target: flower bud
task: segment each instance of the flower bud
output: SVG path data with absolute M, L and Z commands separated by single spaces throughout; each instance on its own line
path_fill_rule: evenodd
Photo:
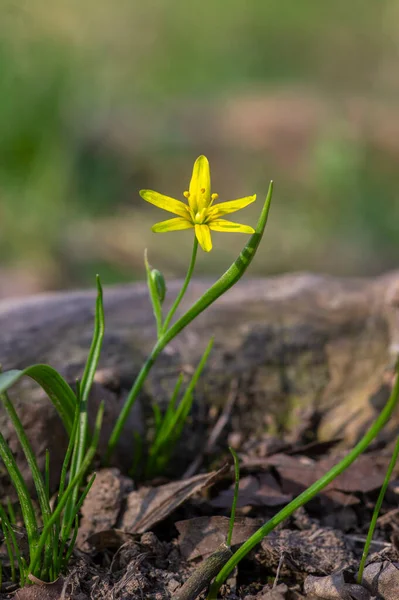
M 160 271 L 156 269 L 152 269 L 150 274 L 151 278 L 155 285 L 156 292 L 160 302 L 162 304 L 165 298 L 166 290 L 166 285 L 164 277 Z

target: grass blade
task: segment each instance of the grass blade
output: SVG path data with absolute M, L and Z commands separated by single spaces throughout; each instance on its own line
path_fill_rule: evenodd
M 25 525 L 27 532 L 30 556 L 32 558 L 35 553 L 36 546 L 39 538 L 37 522 L 33 506 L 26 484 L 18 467 L 12 453 L 0 431 L 0 456 L 8 472 L 18 496 Z
M 76 403 L 76 397 L 72 389 L 59 373 L 48 365 L 38 364 L 28 367 L 23 370 L 11 370 L 0 373 L 0 394 L 5 392 L 16 383 L 24 376 L 28 376 L 39 384 L 46 393 L 52 402 L 60 416 L 69 435 L 72 427 Z
M 192 407 L 194 389 L 203 370 L 214 342 L 214 338 L 211 338 L 192 377 L 179 405 L 175 408 L 177 398 L 180 388 L 182 380 L 182 375 L 180 375 L 176 385 L 163 420 L 158 429 L 158 432 L 149 451 L 149 456 L 146 468 L 146 473 L 147 477 L 151 477 L 163 470 L 163 469 L 169 461 L 176 444 L 180 437 L 189 414 Z

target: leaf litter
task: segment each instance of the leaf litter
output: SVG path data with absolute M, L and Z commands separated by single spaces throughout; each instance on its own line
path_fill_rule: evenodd
M 83 506 L 77 548 L 68 574 L 53 585 L 36 584 L 18 591 L 14 598 L 21 600 L 66 600 L 70 598 L 76 600 L 151 600 L 178 599 L 188 580 L 225 543 L 233 494 L 232 472 L 221 449 L 220 440 L 211 453 L 205 451 L 197 462 L 195 456 L 187 457 L 187 462 L 197 468 L 203 463 L 200 473 L 161 483 L 138 484 L 115 468 L 101 469 Z M 282 524 L 245 558 L 222 588 L 220 598 L 227 600 L 292 600 L 304 598 L 340 600 L 393 600 L 399 598 L 398 540 L 399 522 L 397 517 L 398 487 L 393 481 L 388 490 L 368 565 L 365 570 L 362 585 L 356 583 L 355 576 L 373 507 L 389 458 L 380 452 L 371 452 L 362 456 L 315 499 Z M 239 453 L 242 474 L 232 546 L 233 551 L 278 510 L 340 460 L 337 441 L 303 443 L 301 439 L 285 441 L 268 435 L 244 441 L 239 435 L 230 434 Z M 4 569 L 0 599 L 11 598 L 12 589 L 7 586 Z M 206 598 L 203 591 L 191 597 Z M 210 471 L 209 464 L 221 466 Z

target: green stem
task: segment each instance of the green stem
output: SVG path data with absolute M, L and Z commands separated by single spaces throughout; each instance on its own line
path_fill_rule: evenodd
M 305 504 L 321 491 L 332 481 L 354 462 L 357 457 L 364 452 L 388 421 L 397 405 L 399 398 L 399 365 L 397 371 L 397 375 L 394 387 L 389 399 L 381 413 L 365 435 L 343 460 L 342 460 L 289 504 L 280 511 L 253 534 L 235 553 L 227 562 L 216 577 L 210 589 L 207 600 L 216 600 L 219 589 L 236 565 L 279 524 L 286 519 L 299 508 Z
M 375 505 L 367 536 L 360 563 L 357 578 L 359 585 L 362 581 L 363 573 L 365 565 L 374 533 L 378 517 L 389 482 L 399 454 L 399 438 L 397 439 L 393 454 L 386 473 L 385 478 Z
M 202 312 L 238 281 L 243 275 L 252 261 L 258 248 L 264 232 L 269 212 L 273 190 L 273 182 L 270 182 L 269 190 L 255 231 L 236 260 L 224 274 L 205 292 L 201 298 L 160 337 L 140 371 L 119 415 L 109 440 L 106 461 L 108 462 L 113 452 L 135 401 L 157 356 L 173 338 Z
M 178 295 L 169 312 L 166 317 L 162 327 L 162 332 L 165 332 L 168 328 L 169 324 L 175 313 L 186 291 L 192 276 L 195 265 L 197 255 L 198 245 L 198 241 L 196 237 L 194 237 L 194 241 L 191 259 L 187 273 L 182 287 Z
M 137 397 L 145 381 L 150 370 L 154 363 L 156 358 L 163 347 L 161 344 L 162 338 L 160 339 L 154 347 L 151 353 L 142 367 L 127 398 L 123 407 L 118 417 L 110 437 L 106 457 L 106 462 L 107 464 L 115 448 L 127 419 Z

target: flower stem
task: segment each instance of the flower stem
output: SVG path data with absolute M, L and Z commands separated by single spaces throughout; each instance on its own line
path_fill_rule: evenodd
M 151 353 L 143 365 L 139 373 L 118 417 L 109 439 L 106 457 L 106 463 L 108 463 L 118 441 L 133 405 L 146 379 L 149 372 L 155 361 L 155 360 L 162 348 L 158 342 L 154 347 Z
M 359 584 L 362 582 L 363 573 L 365 565 L 374 533 L 378 517 L 382 504 L 391 476 L 399 455 L 399 438 L 398 438 L 386 473 L 385 478 L 376 503 L 374 509 L 368 532 L 362 555 L 357 576 L 357 580 Z
M 299 508 L 305 504 L 321 491 L 332 481 L 354 462 L 357 457 L 364 452 L 388 421 L 397 405 L 399 398 L 399 366 L 398 364 L 395 384 L 391 394 L 384 408 L 376 420 L 367 432 L 354 448 L 334 467 L 308 488 L 261 527 L 243 544 L 227 562 L 217 575 L 210 589 L 207 600 L 216 600 L 219 589 L 231 572 L 236 566 L 247 554 L 251 550 L 280 523 L 286 519 Z
M 237 259 L 223 275 L 204 293 L 202 297 L 198 300 L 168 329 L 164 330 L 141 369 L 126 400 L 115 424 L 108 443 L 106 462 L 108 462 L 117 444 L 130 412 L 151 368 L 157 357 L 167 344 L 202 312 L 236 283 L 243 275 L 255 256 L 264 232 L 269 213 L 273 190 L 273 182 L 271 182 L 269 189 L 255 232 L 244 247 Z M 194 266 L 197 248 L 197 243 L 195 242 L 189 270 L 182 288 L 166 320 L 170 321 L 169 315 L 173 313 L 187 288 Z
M 195 265 L 198 247 L 198 241 L 196 237 L 194 237 L 194 241 L 191 259 L 187 273 L 182 287 L 169 312 L 166 317 L 162 327 L 162 331 L 165 332 L 179 305 L 186 291 L 192 276 Z

